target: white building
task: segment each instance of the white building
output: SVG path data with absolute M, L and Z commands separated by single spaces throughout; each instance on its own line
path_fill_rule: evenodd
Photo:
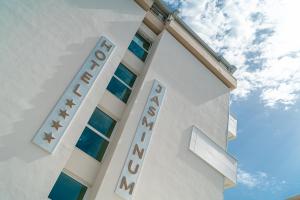
M 153 4 L 152 0 L 63 0 L 43 1 L 4 0 L 0 4 L 0 67 L 1 94 L 0 115 L 0 200 L 40 200 L 44 199 L 63 200 L 83 199 L 110 200 L 132 199 L 137 200 L 222 200 L 224 189 L 235 186 L 237 163 L 226 151 L 228 140 L 236 137 L 236 119 L 230 117 L 229 106 L 229 94 L 236 86 L 236 80 L 232 75 L 234 67 L 217 55 L 178 18 L 159 2 Z

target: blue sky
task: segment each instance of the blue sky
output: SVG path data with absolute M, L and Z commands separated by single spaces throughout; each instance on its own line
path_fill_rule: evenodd
M 253 93 L 244 101 L 236 102 L 232 103 L 231 109 L 237 116 L 239 120 L 238 133 L 237 139 L 229 143 L 229 152 L 235 156 L 238 160 L 239 169 L 238 176 L 238 183 L 236 187 L 225 191 L 225 200 L 237 199 L 250 200 L 282 200 L 295 194 L 300 193 L 300 176 L 299 172 L 300 166 L 300 161 L 299 157 L 300 147 L 299 143 L 300 139 L 300 129 L 298 125 L 300 120 L 299 102 L 287 111 L 283 111 L 279 109 L 274 109 L 266 108 L 264 104 L 260 101 L 258 94 Z
M 165 0 L 174 7 L 180 2 L 180 15 L 189 26 L 217 52 L 222 55 L 239 69 L 234 74 L 238 81 L 238 87 L 232 94 L 231 111 L 237 115 L 238 121 L 238 136 L 236 140 L 230 142 L 228 151 L 238 159 L 238 183 L 236 187 L 225 191 L 225 200 L 281 200 L 300 192 L 300 129 L 298 125 L 300 121 L 300 42 L 299 38 L 300 30 L 298 26 L 300 17 L 300 1 L 295 0 Z

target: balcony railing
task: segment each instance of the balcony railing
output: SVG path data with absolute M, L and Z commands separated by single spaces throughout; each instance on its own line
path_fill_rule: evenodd
M 167 20 L 168 16 L 168 14 L 164 11 L 161 9 L 159 5 L 156 4 L 158 3 L 153 3 L 152 7 L 150 8 L 151 12 L 157 16 L 162 22 L 165 22 Z

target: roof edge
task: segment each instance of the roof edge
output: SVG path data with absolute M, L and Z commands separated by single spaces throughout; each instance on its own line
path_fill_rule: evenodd
M 211 55 L 215 57 L 216 60 L 222 63 L 231 74 L 233 74 L 236 70 L 237 69 L 236 66 L 230 64 L 223 56 L 216 53 L 205 41 L 200 38 L 196 32 L 192 30 L 190 26 L 185 23 L 178 15 L 178 11 L 177 10 L 173 11 L 171 11 L 167 5 L 161 0 L 154 0 L 153 2 L 157 3 L 158 5 L 162 7 L 162 9 L 170 15 L 172 15 L 177 22 L 188 32 L 190 33 L 192 37 L 198 41 Z
M 236 79 L 232 75 L 236 69 L 236 67 L 230 64 L 226 59 L 219 55 L 197 35 L 178 15 L 176 12 L 172 12 L 161 0 L 134 0 L 146 11 L 146 15 L 144 21 L 152 30 L 153 28 L 157 35 L 165 29 L 166 30 L 191 53 L 201 62 L 216 76 L 231 90 L 235 89 L 237 87 L 237 83 Z M 155 16 L 151 10 L 154 2 L 168 17 L 163 21 Z M 145 9 L 145 2 L 148 5 Z

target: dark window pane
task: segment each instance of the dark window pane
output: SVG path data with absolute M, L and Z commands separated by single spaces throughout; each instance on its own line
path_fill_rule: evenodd
M 101 161 L 108 145 L 108 141 L 105 140 L 100 136 L 96 133 L 95 133 L 90 129 L 86 127 L 84 130 L 77 143 L 76 146 L 77 147 L 86 153 L 99 161 Z
M 106 114 L 100 110 L 101 109 L 96 108 L 93 113 L 88 123 L 90 125 L 97 130 L 103 134 L 108 137 L 110 137 L 114 127 L 116 123 L 116 121 L 114 120 Z
M 53 200 L 82 200 L 84 196 L 87 189 L 87 187 L 83 185 L 69 176 L 62 172 L 58 178 L 50 193 L 48 197 L 49 198 Z
M 150 42 L 149 42 L 145 39 L 138 33 L 136 33 L 133 39 L 133 41 L 135 41 L 139 46 L 144 48 L 144 49 L 148 51 L 150 48 L 150 44 L 151 46 Z
M 145 50 L 141 47 L 133 40 L 133 42 L 132 40 L 128 48 L 130 51 L 143 61 L 145 61 L 148 54 Z
M 129 97 L 131 92 L 131 90 L 121 82 L 114 77 L 113 76 L 107 88 L 107 90 L 108 90 L 117 97 L 124 102 L 127 103 Z
M 131 87 L 132 87 L 136 79 L 136 75 L 133 73 L 121 63 L 120 64 L 117 69 L 115 73 L 116 76 L 118 77 L 128 85 Z

